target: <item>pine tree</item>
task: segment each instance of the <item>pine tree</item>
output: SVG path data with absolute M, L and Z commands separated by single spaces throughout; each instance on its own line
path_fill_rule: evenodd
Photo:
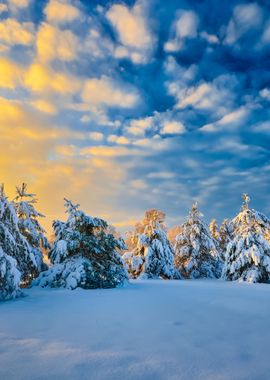
M 176 238 L 177 241 L 175 247 L 175 264 L 181 274 L 185 278 L 198 278 L 207 277 L 212 278 L 219 277 L 220 273 L 220 265 L 216 243 L 210 233 L 208 226 L 202 221 L 201 217 L 203 216 L 198 209 L 197 203 L 194 203 L 186 221 L 182 226 L 182 231 Z
M 243 194 L 243 204 L 239 214 L 231 221 L 234 227 L 234 238 L 228 245 L 225 260 L 225 264 L 222 277 L 228 280 L 237 280 L 251 282 L 267 282 L 270 278 L 270 244 L 267 240 L 267 233 L 270 223 L 269 219 L 261 213 L 249 208 L 249 203 L 250 199 L 247 194 Z
M 167 236 L 164 224 L 165 215 L 163 212 L 153 209 L 146 212 L 143 222 L 138 224 L 136 230 L 131 234 L 129 234 L 129 238 L 134 247 L 133 250 L 124 254 L 124 259 L 129 273 L 132 278 L 157 278 L 172 279 L 177 275 L 174 266 L 174 256 L 173 251 Z
M 216 219 L 214 219 L 210 222 L 209 226 L 209 230 L 212 237 L 217 241 L 219 241 L 220 237 L 218 225 Z
M 19 229 L 17 216 L 15 210 L 13 206 L 8 200 L 5 194 L 3 184 L 0 187 L 0 246 L 4 253 L 12 257 L 16 260 L 18 269 L 21 273 L 23 283 L 28 283 L 29 279 L 37 269 L 38 265 L 31 249 L 28 243 L 24 237 L 21 233 Z
M 233 240 L 233 232 L 234 228 L 232 222 L 228 219 L 224 219 L 220 226 L 219 232 L 220 240 L 219 238 L 219 243 L 221 255 L 222 262 L 223 261 L 225 260 L 225 256 L 228 244 Z
M 16 187 L 16 196 L 13 202 L 12 202 L 16 212 L 18 219 L 18 224 L 20 232 L 24 236 L 28 243 L 37 265 L 36 271 L 32 275 L 33 277 L 40 273 L 44 266 L 43 260 L 42 249 L 49 249 L 49 244 L 47 239 L 45 236 L 45 231 L 39 223 L 38 218 L 45 216 L 36 210 L 34 206 L 37 202 L 35 195 L 27 192 L 27 186 L 24 182 L 21 187 Z
M 11 299 L 17 297 L 21 294 L 20 287 L 20 279 L 21 275 L 16 266 L 17 266 L 16 260 L 10 256 L 4 253 L 3 249 L 0 246 L 0 301 Z
M 79 205 L 75 205 L 70 201 L 65 198 L 65 205 L 68 218 L 66 222 L 54 221 L 53 226 L 55 237 L 55 241 L 49 254 L 53 266 L 46 271 L 41 273 L 37 280 L 33 281 L 35 285 L 54 287 L 64 287 L 70 289 L 74 289 L 78 287 L 87 289 L 94 288 L 109 288 L 118 286 L 123 284 L 127 278 L 127 274 L 124 267 L 122 259 L 117 250 L 123 248 L 124 244 L 121 239 L 117 239 L 111 234 L 107 233 L 108 224 L 104 220 L 97 218 L 92 218 L 79 209 Z

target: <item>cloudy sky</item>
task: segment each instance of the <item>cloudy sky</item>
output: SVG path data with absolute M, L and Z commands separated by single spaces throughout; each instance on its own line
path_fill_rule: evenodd
M 40 200 L 39 208 L 47 215 L 47 226 L 55 218 L 63 217 L 63 196 L 70 197 L 91 214 L 103 217 L 120 228 L 125 228 L 141 217 L 145 209 L 155 207 L 165 210 L 169 226 L 181 222 L 193 201 L 197 200 L 207 219 L 231 217 L 239 210 L 242 192 L 250 193 L 253 206 L 270 215 L 269 191 L 270 101 L 270 1 L 166 0 L 109 1 L 97 0 L 8 0 L 0 3 L 0 173 L 8 194 L 13 198 L 15 185 L 25 181 Z

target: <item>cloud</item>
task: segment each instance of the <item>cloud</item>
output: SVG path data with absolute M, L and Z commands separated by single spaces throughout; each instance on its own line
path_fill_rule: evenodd
M 8 4 L 12 7 L 12 6 L 18 8 L 24 8 L 28 7 L 31 1 L 32 0 L 8 0 Z
M 12 61 L 6 58 L 2 57 L 0 57 L 0 87 L 5 88 L 14 89 L 18 86 L 21 86 L 23 83 L 23 74 L 24 76 L 23 68 Z
M 198 17 L 195 12 L 191 11 L 181 11 L 179 16 L 174 23 L 172 27 L 172 34 L 175 36 L 164 44 L 164 50 L 167 52 L 174 52 L 178 51 L 182 48 L 184 40 L 187 38 L 195 38 L 197 35 L 199 21 Z
M 36 40 L 38 59 L 43 62 L 49 62 L 58 59 L 64 61 L 71 61 L 77 58 L 77 49 L 79 45 L 79 42 L 76 36 L 69 30 L 61 30 L 57 28 L 46 23 L 43 23 L 39 29 Z
M 48 21 L 53 23 L 60 24 L 68 22 L 71 22 L 82 17 L 80 13 L 79 9 L 72 5 L 67 1 L 63 0 L 50 0 L 44 10 L 44 12 L 46 16 Z
M 0 14 L 1 14 L 8 11 L 8 9 L 7 4 L 0 4 Z
M 105 146 L 86 147 L 81 149 L 81 154 L 84 155 L 89 156 L 108 157 L 112 157 L 110 158 L 117 157 L 130 156 L 138 154 L 138 151 L 132 150 L 128 148 L 120 146 L 116 146 L 114 147 L 103 145 Z
M 130 8 L 122 4 L 115 4 L 110 7 L 106 14 L 108 19 L 116 30 L 118 38 L 122 45 L 117 48 L 114 55 L 118 58 L 130 57 L 134 63 L 146 63 L 149 55 L 153 48 L 154 40 L 148 24 L 145 12 L 145 8 L 142 1 L 137 1 L 134 6 Z
M 33 101 L 30 104 L 35 108 L 40 111 L 47 114 L 54 115 L 57 113 L 57 109 L 55 105 L 50 101 L 44 99 L 41 99 Z
M 265 28 L 263 32 L 262 39 L 263 43 L 269 43 L 270 41 L 270 22 L 268 23 L 267 23 Z
M 175 121 L 165 121 L 163 126 L 161 130 L 161 134 L 181 134 L 185 132 L 186 131 L 184 126 L 181 122 Z
M 98 132 L 91 132 L 89 135 L 90 139 L 91 139 L 95 141 L 102 141 L 104 139 L 104 135 L 102 133 Z
M 160 171 L 158 172 L 152 172 L 147 175 L 148 178 L 151 179 L 171 179 L 175 177 L 175 173 L 166 171 Z
M 137 105 L 139 101 L 139 95 L 137 91 L 133 87 L 129 86 L 126 88 L 110 78 L 106 76 L 102 76 L 101 78 L 97 79 L 98 78 L 89 79 L 85 82 L 82 94 L 82 99 L 87 103 L 92 106 L 103 106 L 125 108 L 129 108 L 133 107 Z
M 42 65 L 38 63 L 34 63 L 25 71 L 25 77 L 24 82 L 26 87 L 31 90 L 35 92 L 46 94 L 52 93 L 56 93 L 64 95 L 68 94 L 71 95 L 75 93 L 80 91 L 81 87 L 81 82 L 76 78 L 70 75 L 64 73 L 60 73 L 53 70 L 47 66 Z
M 221 75 L 217 77 L 211 82 L 200 81 L 194 85 L 189 85 L 190 81 L 181 79 L 177 82 L 169 81 L 167 83 L 168 92 L 176 98 L 177 102 L 175 105 L 175 109 L 184 110 L 191 109 L 206 113 L 207 112 L 211 111 L 211 118 L 220 118 L 235 108 L 237 100 L 237 89 L 240 85 L 235 75 L 225 75 Z
M 1 41 L 9 46 L 18 45 L 31 45 L 34 40 L 34 25 L 30 22 L 25 22 L 19 23 L 16 19 L 8 18 L 0 22 L 0 41 Z
M 144 135 L 147 130 L 147 129 L 151 128 L 153 121 L 153 117 L 149 116 L 149 117 L 131 120 L 126 127 L 126 131 L 130 134 L 134 135 L 135 136 L 140 136 Z
M 262 22 L 263 15 L 261 7 L 255 3 L 251 3 L 249 4 L 244 4 L 238 5 L 234 8 L 232 17 L 228 25 L 226 34 L 225 43 L 229 44 L 229 45 L 233 44 L 237 41 L 246 33 L 255 28 L 260 26 Z
M 124 136 L 110 135 L 109 135 L 107 140 L 109 141 L 107 142 L 117 143 L 115 144 L 123 145 L 127 145 L 131 143 L 129 139 Z
M 241 107 L 238 109 L 234 110 L 231 112 L 225 115 L 219 120 L 217 122 L 208 124 L 202 127 L 200 130 L 204 132 L 215 132 L 219 131 L 225 126 L 232 128 L 236 126 L 240 126 L 247 118 L 249 114 L 249 110 L 245 107 Z

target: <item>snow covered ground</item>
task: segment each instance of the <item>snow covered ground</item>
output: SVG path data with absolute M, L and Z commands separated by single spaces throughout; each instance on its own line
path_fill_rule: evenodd
M 135 379 L 215 379 L 244 379 L 269 380 L 270 373 L 270 285 L 253 285 L 216 281 L 190 281 L 133 281 L 127 288 L 104 290 L 49 290 L 34 288 L 25 291 L 27 297 L 0 304 L 0 379 L 11 380 L 34 380 Z

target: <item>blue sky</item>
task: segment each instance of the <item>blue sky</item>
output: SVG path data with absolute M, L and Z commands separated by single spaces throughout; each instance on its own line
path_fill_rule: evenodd
M 169 225 L 181 223 L 193 201 L 197 200 L 207 219 L 231 217 L 240 209 L 242 192 L 250 193 L 253 206 L 269 215 L 270 208 L 268 200 L 270 163 L 269 159 L 270 133 L 269 111 L 270 93 L 270 3 L 266 1 L 167 1 L 155 0 L 121 1 L 9 0 L 0 4 L 0 86 L 1 176 L 9 193 L 13 193 L 14 185 L 26 180 L 40 199 L 40 207 L 48 217 L 48 222 L 63 215 L 63 196 L 70 197 L 90 213 L 107 218 L 118 227 L 124 229 L 142 217 L 145 209 L 155 207 L 165 211 Z

